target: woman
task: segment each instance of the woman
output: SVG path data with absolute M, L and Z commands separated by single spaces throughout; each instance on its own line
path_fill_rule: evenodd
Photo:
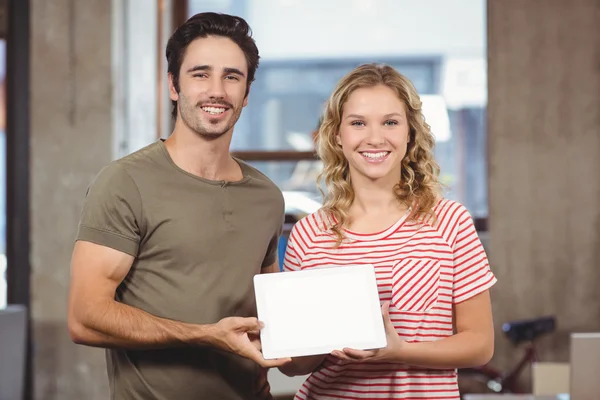
M 434 138 L 423 118 L 419 96 L 410 81 L 389 66 L 368 64 L 358 67 L 341 80 L 329 99 L 317 140 L 317 150 L 324 164 L 322 177 L 328 189 L 322 209 L 298 222 L 291 232 L 284 260 L 284 270 L 289 271 L 326 266 L 339 266 L 363 263 L 375 266 L 387 338 L 387 347 L 374 351 L 340 349 L 327 356 L 299 357 L 280 369 L 289 376 L 312 373 L 296 395 L 296 399 L 321 399 L 388 398 L 459 399 L 456 369 L 488 363 L 493 353 L 493 324 L 488 290 L 496 282 L 468 211 L 460 204 L 442 197 L 438 179 L 439 169 L 433 157 Z

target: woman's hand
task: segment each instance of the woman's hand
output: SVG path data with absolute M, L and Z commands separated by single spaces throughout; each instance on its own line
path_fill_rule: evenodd
M 333 351 L 332 355 L 346 362 L 400 362 L 400 356 L 407 344 L 397 333 L 391 321 L 389 314 L 389 302 L 385 302 L 382 306 L 382 313 L 387 343 L 387 347 L 373 350 L 360 350 L 345 348 L 341 351 Z

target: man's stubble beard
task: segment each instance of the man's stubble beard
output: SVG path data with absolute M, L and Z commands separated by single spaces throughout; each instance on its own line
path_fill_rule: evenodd
M 222 123 L 222 121 L 209 121 L 209 127 L 205 126 L 200 115 L 203 111 L 200 109 L 201 105 L 191 105 L 184 96 L 180 94 L 180 98 L 178 102 L 178 111 L 185 125 L 201 137 L 208 140 L 214 140 L 219 138 L 224 135 L 235 126 L 241 114 L 242 107 L 236 107 L 232 105 L 227 112 L 231 112 L 232 114 L 223 129 L 216 131 L 210 129 L 210 127 Z

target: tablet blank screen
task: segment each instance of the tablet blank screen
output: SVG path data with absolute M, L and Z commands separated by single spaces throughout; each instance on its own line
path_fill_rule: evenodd
M 386 345 L 383 323 L 373 266 L 369 265 L 325 268 L 302 271 L 259 275 L 255 276 L 255 286 L 259 319 L 266 324 L 261 334 L 264 358 L 276 358 L 329 353 L 333 350 L 340 350 L 346 347 L 361 349 L 381 348 Z

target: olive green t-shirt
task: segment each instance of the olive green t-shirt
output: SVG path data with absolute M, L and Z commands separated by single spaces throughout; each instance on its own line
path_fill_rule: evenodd
M 277 247 L 284 216 L 284 199 L 278 187 L 257 170 L 238 160 L 243 173 L 243 180 L 237 182 L 211 181 L 192 175 L 181 169 L 173 162 L 163 142 L 158 141 L 105 167 L 89 187 L 82 213 L 77 239 L 110 247 L 136 257 L 131 270 L 117 290 L 116 300 L 160 317 L 196 324 L 211 324 L 230 316 L 256 317 L 253 276 L 260 273 L 261 269 L 277 261 Z M 255 399 L 259 366 L 253 362 L 238 356 L 211 348 L 188 348 L 149 350 L 107 350 L 107 366 L 112 399 L 127 400 Z

